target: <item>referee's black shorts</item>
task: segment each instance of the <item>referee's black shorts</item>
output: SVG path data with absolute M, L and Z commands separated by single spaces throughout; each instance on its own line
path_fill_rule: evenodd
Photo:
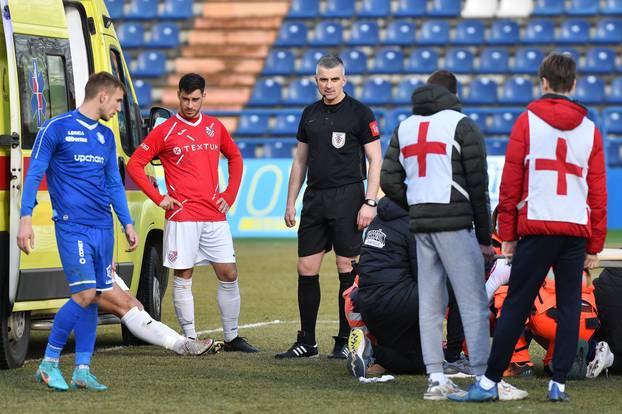
M 363 182 L 358 182 L 339 187 L 327 189 L 317 189 L 307 188 L 304 195 L 298 237 L 298 256 L 303 257 L 322 252 L 328 252 L 334 247 L 335 253 L 340 256 L 349 257 L 359 256 L 362 240 L 362 231 L 357 228 L 357 216 L 365 197 Z

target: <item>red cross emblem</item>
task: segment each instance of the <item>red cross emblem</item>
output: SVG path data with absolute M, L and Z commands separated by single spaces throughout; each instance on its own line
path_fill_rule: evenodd
M 429 154 L 446 154 L 446 144 L 441 142 L 428 142 L 427 139 L 428 129 L 430 122 L 423 122 L 419 124 L 418 139 L 417 143 L 405 147 L 401 150 L 404 158 L 407 158 L 415 156 L 417 157 L 419 172 L 419 177 L 425 177 L 427 172 L 426 163 L 428 153 Z
M 553 171 L 557 171 L 557 195 L 567 195 L 567 179 L 566 175 L 569 174 L 581 177 L 583 176 L 583 171 L 580 166 L 566 162 L 567 152 L 567 141 L 561 137 L 557 139 L 556 154 L 556 159 L 553 160 L 549 159 L 537 159 L 535 165 L 535 170 Z

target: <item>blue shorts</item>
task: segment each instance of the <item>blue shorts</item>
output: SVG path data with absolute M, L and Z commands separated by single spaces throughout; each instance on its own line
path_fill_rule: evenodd
M 97 291 L 104 291 L 113 289 L 113 281 L 112 264 L 114 244 L 114 228 L 98 228 L 72 223 L 56 221 L 55 226 L 56 239 L 63 268 L 72 294 L 89 289 L 96 288 Z

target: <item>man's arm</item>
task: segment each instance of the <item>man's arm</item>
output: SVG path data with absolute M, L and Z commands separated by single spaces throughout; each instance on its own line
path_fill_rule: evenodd
M 221 193 L 221 197 L 217 202 L 219 209 L 222 213 L 226 214 L 230 207 L 236 200 L 241 182 L 243 170 L 243 159 L 237 146 L 229 134 L 224 125 L 220 124 L 221 132 L 221 151 L 228 161 L 228 185 L 225 191 Z M 213 172 L 217 178 L 218 174 L 217 165 L 216 166 L 216 171 Z
M 394 202 L 407 210 L 409 207 L 407 202 L 406 191 L 407 187 L 405 183 L 406 173 L 400 161 L 400 152 L 398 136 L 398 129 L 396 128 L 392 136 L 381 167 L 380 180 L 380 186 L 385 194 Z
M 381 145 L 378 139 L 364 145 L 364 149 L 369 165 L 367 181 L 366 199 L 371 199 L 376 200 L 379 188 L 380 180 L 380 172 L 382 164 Z M 364 229 L 369 225 L 377 213 L 377 208 L 363 204 L 360 209 L 357 216 L 357 224 L 359 229 Z
M 603 249 L 606 236 L 607 226 L 607 197 L 606 176 L 604 156 L 602 137 L 600 131 L 596 128 L 592 152 L 589 159 L 587 179 L 588 189 L 588 195 L 587 199 L 590 210 L 590 222 L 592 234 L 587 243 L 587 251 L 588 255 L 595 255 Z M 594 267 L 596 263 L 589 263 Z
M 293 227 L 296 223 L 295 216 L 296 214 L 295 203 L 307 173 L 308 157 L 308 144 L 303 142 L 298 142 L 296 151 L 292 165 L 288 185 L 288 191 L 286 204 L 285 217 L 284 217 L 287 227 Z

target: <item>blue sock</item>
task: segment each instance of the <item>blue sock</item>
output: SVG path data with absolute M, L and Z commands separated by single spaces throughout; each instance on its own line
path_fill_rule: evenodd
M 76 302 L 71 298 L 66 304 L 61 307 L 54 318 L 53 326 L 48 339 L 48 344 L 44 356 L 47 359 L 53 359 L 58 360 L 70 334 L 76 324 L 77 320 L 82 316 L 84 309 Z
M 77 321 L 74 329 L 75 343 L 75 362 L 76 366 L 83 365 L 90 365 L 90 361 L 94 350 L 98 320 L 98 305 L 94 303 L 86 308 L 82 317 Z

